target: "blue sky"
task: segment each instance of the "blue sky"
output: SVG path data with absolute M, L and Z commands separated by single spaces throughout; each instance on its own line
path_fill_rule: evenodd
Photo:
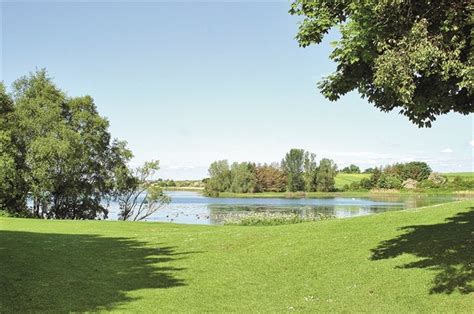
M 162 165 L 161 176 L 176 179 L 205 177 L 208 164 L 217 159 L 264 162 L 279 161 L 287 150 L 294 147 L 307 149 L 322 157 L 332 158 L 341 166 L 353 163 L 366 167 L 402 161 L 425 160 L 437 171 L 473 171 L 473 116 L 450 114 L 439 118 L 431 129 L 419 129 L 398 113 L 381 113 L 355 93 L 350 93 L 337 102 L 329 102 L 317 91 L 316 82 L 333 71 L 335 66 L 329 59 L 330 41 L 337 39 L 337 32 L 331 32 L 320 46 L 299 48 L 295 39 L 298 19 L 288 15 L 289 2 L 109 2 L 37 2 L 5 1 L 1 4 L 1 78 L 8 86 L 16 78 L 38 68 L 46 68 L 59 86 L 73 96 L 89 94 L 94 97 L 100 113 L 109 119 L 112 135 L 128 142 L 135 155 L 134 164 L 151 159 L 159 159 Z

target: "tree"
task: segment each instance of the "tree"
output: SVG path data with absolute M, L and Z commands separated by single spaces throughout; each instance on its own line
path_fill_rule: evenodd
M 337 167 L 335 163 L 331 160 L 326 158 L 322 158 L 320 162 L 317 172 L 317 191 L 325 192 L 334 191 L 335 189 L 335 177 L 337 173 Z
M 376 187 L 380 178 L 382 174 L 382 173 L 381 169 L 377 168 L 374 168 L 372 174 L 370 178 L 370 186 L 372 187 Z
M 374 186 L 372 184 L 372 180 L 371 182 L 370 178 L 363 178 L 359 183 L 359 185 L 361 188 L 369 190 L 373 188 Z
M 304 17 L 296 37 L 300 46 L 305 47 L 314 44 L 319 44 L 331 28 L 339 27 L 341 39 L 334 44 L 335 48 L 329 57 L 337 63 L 336 72 L 324 79 L 319 86 L 325 96 L 332 101 L 355 89 L 376 107 L 385 112 L 397 109 L 419 127 L 430 127 L 437 116 L 453 111 L 466 115 L 474 111 L 474 53 L 472 49 L 472 1 L 460 0 L 377 1 L 333 0 L 294 0 L 291 6 L 290 14 Z
M 230 191 L 236 193 L 250 193 L 255 191 L 256 179 L 255 164 L 247 162 L 238 163 L 234 162 L 231 166 L 231 172 L 232 182 L 230 187 Z
M 316 161 L 316 157 L 315 153 L 305 152 L 304 157 L 304 175 L 303 173 L 305 187 L 305 191 L 309 192 L 313 192 L 317 190 L 318 165 Z
M 353 164 L 351 164 L 351 165 L 342 169 L 341 172 L 346 173 L 360 173 L 360 168 L 357 166 Z
M 374 172 L 376 168 L 367 168 L 362 172 L 365 173 L 370 174 Z
M 23 173 L 17 165 L 22 162 L 17 143 L 16 138 L 17 122 L 14 113 L 14 104 L 12 99 L 6 92 L 4 85 L 0 82 L 0 209 L 6 210 L 11 213 L 22 211 L 26 208 L 26 196 L 27 194 L 26 183 L 22 175 Z
M 403 163 L 396 163 L 392 165 L 385 166 L 384 172 L 391 175 L 396 176 L 401 180 L 404 181 L 408 179 L 412 179 L 418 181 L 424 180 L 428 178 L 432 171 L 428 164 L 425 162 L 413 161 L 415 162 Z
M 402 181 L 396 176 L 385 173 L 383 173 L 378 180 L 377 185 L 378 188 L 383 189 L 397 189 L 401 188 L 402 184 Z
M 228 162 L 227 160 L 219 160 L 221 161 L 216 161 L 210 164 L 208 171 L 210 178 L 207 180 L 205 188 L 205 193 L 210 196 L 218 196 L 219 192 L 228 191 L 230 187 L 231 183 L 231 173 Z
M 13 83 L 13 104 L 9 119 L 15 123 L 6 123 L 13 153 L 13 163 L 16 173 L 15 179 L 22 188 L 7 192 L 9 197 L 17 200 L 19 205 L 24 205 L 26 198 L 31 198 L 33 205 L 30 213 L 36 217 L 68 219 L 89 219 L 107 217 L 107 209 L 102 201 L 113 192 L 113 173 L 115 168 L 122 166 L 127 156 L 120 155 L 129 151 L 118 147 L 119 141 L 112 141 L 108 128 L 108 121 L 98 114 L 93 100 L 90 96 L 70 98 L 54 84 L 44 69 L 21 78 Z M 8 182 L 8 174 L 2 171 L 0 182 Z M 24 208 L 19 207 L 11 211 L 22 211 Z M 17 196 L 16 191 L 22 193 Z
M 412 179 L 417 181 L 420 182 L 420 181 L 428 179 L 428 178 L 432 172 L 432 170 L 429 165 L 425 162 L 421 162 L 413 161 L 415 162 L 410 162 L 404 165 L 403 173 L 402 176 L 402 180 Z
M 126 220 L 139 221 L 145 219 L 166 205 L 171 201 L 170 197 L 164 193 L 162 187 L 158 184 L 151 183 L 150 180 L 159 169 L 159 161 L 151 160 L 153 161 L 145 162 L 142 166 L 132 170 L 127 167 L 117 168 L 115 174 L 116 182 L 116 186 L 114 198 L 118 201 L 120 210 L 119 217 L 120 220 Z
M 290 192 L 303 191 L 305 186 L 303 175 L 304 171 L 304 157 L 305 153 L 303 149 L 291 149 L 285 156 L 281 163 L 283 171 L 284 171 L 287 177 L 287 190 Z
M 265 164 L 256 166 L 256 186 L 255 188 L 256 192 L 280 192 L 285 191 L 287 183 L 287 179 L 285 173 L 277 163 L 272 164 Z

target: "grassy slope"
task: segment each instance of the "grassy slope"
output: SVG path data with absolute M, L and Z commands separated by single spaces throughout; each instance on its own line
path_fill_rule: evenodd
M 0 312 L 110 310 L 135 311 L 276 311 L 299 310 L 305 311 L 440 312 L 470 312 L 474 308 L 472 263 L 474 259 L 474 200 L 409 211 L 392 212 L 366 217 L 273 227 L 195 226 L 170 224 L 85 221 L 52 221 L 0 218 Z
M 335 185 L 337 189 L 339 189 L 343 188 L 345 184 L 349 185 L 354 182 L 358 182 L 364 178 L 368 178 L 372 175 L 370 174 L 354 174 L 342 173 L 338 173 L 336 176 L 335 181 Z

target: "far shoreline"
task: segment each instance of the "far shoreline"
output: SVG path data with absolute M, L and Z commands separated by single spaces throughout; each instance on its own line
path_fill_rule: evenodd
M 433 190 L 425 191 L 395 190 L 372 190 L 368 191 L 346 191 L 324 192 L 267 192 L 245 193 L 222 192 L 216 197 L 211 198 L 281 198 L 292 199 L 315 198 L 345 197 L 347 198 L 352 197 L 397 196 L 422 196 L 445 195 L 470 198 L 474 198 L 474 191 L 445 191 L 447 190 L 437 191 Z M 204 193 L 204 188 L 194 187 L 166 187 L 164 191 L 179 191 L 196 192 L 205 196 Z

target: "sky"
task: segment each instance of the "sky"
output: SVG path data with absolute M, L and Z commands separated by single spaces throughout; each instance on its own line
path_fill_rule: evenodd
M 380 112 L 355 92 L 346 95 L 335 103 L 322 97 L 315 84 L 336 69 L 329 57 L 332 47 L 330 43 L 338 38 L 337 30 L 331 31 L 320 45 L 301 49 L 295 40 L 298 18 L 288 14 L 289 2 L 262 1 L 214 2 L 185 1 L 181 2 L 73 1 L 2 1 L 0 8 L 1 27 L 0 78 L 8 87 L 16 79 L 37 69 L 46 68 L 56 84 L 71 96 L 92 95 L 100 114 L 108 118 L 112 136 L 127 141 L 134 154 L 133 166 L 154 158 L 161 161 L 160 177 L 175 179 L 199 179 L 206 176 L 209 164 L 215 160 L 268 162 L 279 161 L 290 148 L 301 148 L 316 153 L 319 158 L 333 158 L 340 167 L 353 163 L 363 168 L 415 160 L 427 161 L 436 172 L 473 171 L 473 152 L 474 146 L 473 115 L 465 116 L 453 113 L 440 117 L 430 129 L 419 129 L 397 112 L 387 113 Z

